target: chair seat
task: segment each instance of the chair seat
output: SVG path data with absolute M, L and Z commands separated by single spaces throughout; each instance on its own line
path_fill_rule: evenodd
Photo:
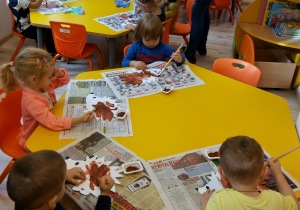
M 191 26 L 187 24 L 177 23 L 175 23 L 175 25 L 173 29 L 174 30 L 170 30 L 170 34 L 175 35 L 186 35 L 190 34 Z
M 82 58 L 86 58 L 87 57 L 94 52 L 97 47 L 97 44 L 90 43 L 86 43 L 84 48 L 83 49 L 81 56 Z

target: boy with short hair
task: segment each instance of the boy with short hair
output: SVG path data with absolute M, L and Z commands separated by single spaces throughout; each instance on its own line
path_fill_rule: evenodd
M 221 209 L 225 210 L 240 209 L 255 209 L 259 210 L 263 209 L 280 210 L 294 210 L 298 209 L 298 202 L 295 194 L 288 184 L 282 173 L 280 163 L 272 158 L 268 159 L 267 161 L 274 176 L 280 193 L 272 190 L 257 190 L 257 186 L 264 178 L 269 167 L 264 166 L 264 152 L 260 145 L 252 138 L 244 136 L 237 136 L 227 139 L 221 146 L 219 152 L 221 165 L 218 169 L 220 174 L 224 179 L 228 179 L 233 188 L 226 188 L 215 192 L 209 190 L 204 193 L 201 198 L 201 210 L 214 210 Z
M 30 153 L 19 158 L 12 167 L 9 174 L 7 184 L 7 191 L 9 196 L 15 203 L 15 209 L 39 209 L 43 210 L 50 209 L 61 210 L 66 209 L 61 206 L 59 202 L 63 197 L 65 193 L 65 181 L 67 181 L 78 184 L 74 178 L 85 179 L 85 173 L 78 167 L 66 171 L 66 163 L 60 154 L 54 151 L 48 150 L 43 150 L 38 152 Z M 103 210 L 107 209 L 109 210 L 111 205 L 110 190 L 114 184 L 113 179 L 108 175 L 106 175 L 101 178 L 100 183 L 101 194 L 98 198 L 98 201 L 95 209 L 99 209 Z

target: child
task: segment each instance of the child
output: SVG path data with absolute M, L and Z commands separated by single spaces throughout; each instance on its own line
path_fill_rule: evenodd
M 133 66 L 134 67 L 143 70 L 147 70 L 147 64 L 157 61 L 166 61 L 167 58 L 171 58 L 178 64 L 184 63 L 185 59 L 184 55 L 180 54 L 180 50 L 176 51 L 165 43 L 161 42 L 163 34 L 163 31 L 161 23 L 159 19 L 156 15 L 148 13 L 141 18 L 133 35 L 133 42 L 129 48 L 127 53 L 124 58 L 122 62 L 122 66 L 125 67 Z
M 229 180 L 232 186 L 232 189 L 227 188 L 214 192 L 209 190 L 201 196 L 202 210 L 219 209 L 227 210 L 236 209 L 255 209 L 259 210 L 263 209 L 282 210 L 294 210 L 298 209 L 298 202 L 296 196 L 284 177 L 281 168 L 279 161 L 275 161 L 271 158 L 267 160 L 271 170 L 273 173 L 280 193 L 272 190 L 257 190 L 257 186 L 264 178 L 269 167 L 264 166 L 264 152 L 260 145 L 252 138 L 244 136 L 237 136 L 228 139 L 223 143 L 219 151 L 221 167 L 219 165 L 219 171 L 222 177 Z
M 28 209 L 50 209 L 61 210 L 66 209 L 61 206 L 59 202 L 65 194 L 65 181 L 68 181 L 78 186 L 78 182 L 74 178 L 85 179 L 85 173 L 78 167 L 66 170 L 66 163 L 60 154 L 54 151 L 48 150 L 43 150 L 38 152 L 30 153 L 21 157 L 15 161 L 10 171 L 7 182 L 7 191 L 9 196 L 15 203 L 15 209 L 19 210 Z M 101 194 L 98 199 L 95 209 L 102 209 L 100 210 L 110 209 L 111 201 L 110 194 L 110 190 L 114 184 L 113 179 L 108 175 L 106 175 L 99 179 L 100 183 Z
M 31 25 L 30 16 L 30 9 L 36 9 L 40 7 L 43 1 L 44 0 L 7 0 L 9 6 L 13 13 L 16 24 L 17 31 L 23 35 L 28 38 L 37 40 L 37 29 L 36 27 Z M 54 43 L 51 29 L 43 29 L 44 42 L 46 46 L 48 52 L 52 53 L 54 57 L 56 53 L 56 51 Z
M 160 4 L 161 0 L 135 0 L 134 3 L 139 6 L 138 7 L 137 14 L 141 13 L 139 12 L 150 13 L 155 14 L 159 18 L 161 22 L 163 22 L 167 19 L 166 18 L 164 10 L 159 7 L 158 4 Z M 135 26 L 132 25 L 132 24 L 128 24 L 124 27 L 127 29 L 131 29 L 133 31 L 135 30 Z
M 166 20 L 167 19 L 173 18 L 170 26 L 170 30 L 172 30 L 174 28 L 176 21 L 177 23 L 178 17 L 180 2 L 180 0 L 164 0 L 163 5 L 162 3 L 162 7 L 165 11 Z
M 21 105 L 23 120 L 23 128 L 20 136 L 19 143 L 26 150 L 26 141 L 37 127 L 40 124 L 52 130 L 60 130 L 69 129 L 74 125 L 82 123 L 88 123 L 94 120 L 94 115 L 89 112 L 78 118 L 56 118 L 50 111 L 56 102 L 56 98 L 54 90 L 55 89 L 68 83 L 70 80 L 69 76 L 65 69 L 58 69 L 55 64 L 50 54 L 43 50 L 35 48 L 27 48 L 17 56 L 14 62 L 2 65 L 0 72 L 0 82 L 2 85 L 5 92 L 13 91 L 19 88 L 19 80 L 24 87 L 23 89 Z M 12 70 L 12 66 L 15 66 L 14 70 Z M 88 118 L 85 122 L 86 116 Z

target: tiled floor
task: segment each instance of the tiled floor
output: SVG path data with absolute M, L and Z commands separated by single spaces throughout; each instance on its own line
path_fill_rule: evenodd
M 228 22 L 229 18 L 229 15 L 227 11 L 223 12 L 221 19 L 216 19 L 217 13 L 212 11 L 211 14 L 211 24 L 209 33 L 207 46 L 208 52 L 206 56 L 197 55 L 197 62 L 196 64 L 211 71 L 214 60 L 221 58 L 232 58 L 231 47 L 235 26 Z M 297 99 L 295 90 L 286 90 L 268 89 L 268 91 L 283 97 L 288 101 L 294 122 L 295 122 L 299 111 L 299 103 Z M 57 62 L 57 67 L 66 68 L 73 79 L 78 73 L 88 71 L 89 66 L 87 62 L 78 60 L 71 60 L 70 64 L 63 62 Z M 13 37 L 1 46 L 0 47 L 0 65 L 8 62 L 16 47 L 19 40 L 17 37 Z M 108 67 L 108 44 L 106 39 L 102 37 L 88 36 L 88 42 L 98 43 L 98 46 L 102 53 L 104 63 L 106 70 Z M 6 180 L 0 185 L 0 209 L 4 209 L 6 210 L 13 209 L 13 204 L 7 196 L 6 187 Z M 121 62 L 123 58 L 123 50 L 122 45 L 130 41 L 131 36 L 127 37 L 123 37 L 116 40 L 116 68 L 121 67 Z M 184 41 L 182 37 L 174 36 L 170 36 L 170 44 L 175 50 Z M 0 151 L 0 171 L 3 171 L 10 159 Z M 95 52 L 92 56 L 92 60 L 94 64 L 94 70 L 99 70 L 99 62 Z M 31 40 L 26 40 L 22 50 L 27 46 L 36 46 L 35 42 Z M 57 92 L 58 98 L 65 91 L 65 87 L 61 87 Z M 235 25 L 240 14 L 238 11 L 235 16 Z M 242 7 L 245 7 L 250 0 L 244 0 Z

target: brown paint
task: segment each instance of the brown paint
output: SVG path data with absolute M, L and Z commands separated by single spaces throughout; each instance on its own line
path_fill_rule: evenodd
M 125 113 L 126 112 L 121 112 L 116 115 L 119 117 L 124 117 Z
M 151 74 L 152 73 L 145 71 L 141 71 L 143 72 L 136 72 L 124 74 L 124 72 L 122 76 L 121 75 L 121 80 L 125 82 L 127 84 L 137 85 L 139 86 L 143 83 L 143 79 L 148 78 L 152 76 L 157 77 L 157 75 Z
M 207 154 L 209 155 L 207 156 L 212 157 L 219 157 L 219 153 L 217 152 L 212 152 Z
M 101 178 L 110 170 L 108 166 L 104 164 L 102 164 L 99 168 L 95 161 L 94 161 L 90 163 L 90 168 L 87 164 L 86 167 L 87 171 L 90 176 L 90 187 L 93 191 L 94 190 L 94 186 L 99 186 L 100 182 L 96 179 Z
M 107 120 L 111 121 L 112 120 L 114 115 L 111 109 L 103 103 L 102 102 L 98 102 L 96 105 L 92 105 L 97 109 L 95 112 L 97 117 L 102 117 L 103 121 Z
M 164 88 L 163 91 L 168 92 L 172 89 Z
M 126 168 L 126 172 L 130 172 L 134 171 L 139 170 L 139 168 L 135 166 L 130 166 Z

